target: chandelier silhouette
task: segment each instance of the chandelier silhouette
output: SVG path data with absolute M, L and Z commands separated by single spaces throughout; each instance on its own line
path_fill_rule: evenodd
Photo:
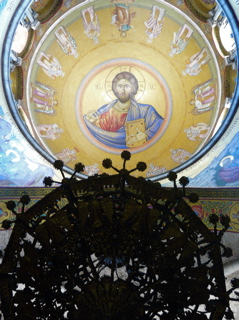
M 4 220 L 2 226 L 7 229 L 14 225 L 11 236 L 0 266 L 1 301 L 4 320 L 39 320 L 77 319 L 85 320 L 207 320 L 234 319 L 229 303 L 231 296 L 239 286 L 239 280 L 233 278 L 231 290 L 226 290 L 223 269 L 222 256 L 229 257 L 233 252 L 221 243 L 221 238 L 229 226 L 229 217 L 212 214 L 209 218 L 215 229 L 210 231 L 195 214 L 186 201 L 198 202 L 197 194 L 186 195 L 185 186 L 190 182 L 185 176 L 178 180 L 183 189 L 177 189 L 177 174 L 171 171 L 168 176 L 175 186 L 171 189 L 162 188 L 160 183 L 154 183 L 141 177 L 137 178 L 130 175 L 134 170 L 143 171 L 147 168 L 145 162 L 139 162 L 135 169 L 128 171 L 125 164 L 132 158 L 130 152 L 124 150 L 121 155 L 124 167 L 120 170 L 114 167 L 110 159 L 103 160 L 103 167 L 112 168 L 118 173 L 114 175 L 101 174 L 77 182 L 76 173 L 84 171 L 84 164 L 78 163 L 75 167 L 75 172 L 71 178 L 65 178 L 63 171 L 63 161 L 57 160 L 54 165 L 63 175 L 61 185 L 25 211 L 25 206 L 31 201 L 27 195 L 22 196 L 20 203 L 22 207 L 21 213 L 16 213 L 16 203 L 12 201 L 7 202 L 7 206 L 15 215 L 15 221 Z M 44 182 L 49 188 L 55 182 L 49 177 L 45 177 Z M 220 224 L 220 232 L 216 229 Z

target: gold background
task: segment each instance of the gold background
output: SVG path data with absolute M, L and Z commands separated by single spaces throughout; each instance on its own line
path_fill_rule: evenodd
M 193 97 L 191 90 L 194 86 L 212 78 L 217 90 L 221 90 L 215 61 L 211 52 L 207 49 L 211 57 L 210 62 L 202 67 L 202 72 L 196 76 L 183 76 L 182 72 L 185 68 L 187 59 L 208 45 L 207 38 L 194 27 L 180 11 L 175 12 L 171 6 L 154 1 L 137 1 L 130 5 L 130 13 L 135 12 L 136 16 L 132 20 L 133 27 L 127 33 L 127 37 L 122 38 L 116 26 L 111 24 L 111 17 L 115 6 L 109 2 L 102 0 L 79 6 L 77 10 L 66 16 L 52 28 L 50 33 L 44 37 L 42 42 L 37 48 L 31 64 L 28 86 L 36 80 L 54 87 L 57 91 L 56 98 L 59 102 L 57 108 L 57 113 L 54 117 L 34 112 L 35 107 L 28 96 L 28 106 L 31 117 L 32 125 L 56 123 L 65 130 L 56 141 L 40 138 L 36 133 L 36 139 L 53 155 L 63 149 L 76 147 L 80 150 L 77 156 L 77 160 L 67 165 L 73 168 L 75 163 L 80 161 L 87 165 L 97 163 L 101 171 L 105 171 L 100 164 L 104 158 L 111 158 L 115 167 L 121 168 L 122 164 L 119 156 L 103 150 L 90 142 L 91 137 L 86 138 L 80 129 L 76 118 L 77 92 L 80 84 L 92 69 L 110 60 L 124 58 L 135 59 L 148 64 L 162 75 L 170 89 L 172 101 L 172 116 L 166 131 L 158 141 L 144 151 L 133 154 L 128 169 L 132 169 L 138 161 L 144 161 L 148 164 L 152 164 L 171 170 L 180 164 L 172 160 L 170 150 L 182 148 L 194 155 L 206 143 L 206 139 L 192 141 L 187 138 L 184 129 L 189 127 L 196 123 L 204 123 L 210 125 L 212 130 L 220 111 L 220 101 L 214 106 L 213 110 L 196 116 L 191 113 L 192 107 L 189 103 Z M 105 91 L 105 83 L 110 70 L 106 69 L 104 72 L 100 72 L 88 85 L 84 94 L 82 110 L 83 115 L 90 110 L 95 110 L 110 101 L 109 96 Z M 141 69 L 145 82 L 145 89 L 138 102 L 150 104 L 155 107 L 159 114 L 165 117 L 165 103 L 161 88 L 149 73 Z M 101 29 L 98 44 L 96 44 L 84 34 L 81 12 L 83 9 L 93 5 L 98 17 Z M 144 22 L 148 21 L 153 4 L 167 10 L 164 17 L 162 33 L 151 43 L 147 42 L 146 28 Z M 55 56 L 60 63 L 65 74 L 63 78 L 59 77 L 54 80 L 48 77 L 36 63 L 37 56 L 40 51 Z M 183 23 L 187 23 L 194 31 L 193 35 L 184 51 L 172 58 L 168 55 L 173 37 L 173 32 L 177 32 Z M 54 31 L 62 24 L 76 41 L 79 55 L 76 59 L 72 56 L 67 56 L 56 42 Z

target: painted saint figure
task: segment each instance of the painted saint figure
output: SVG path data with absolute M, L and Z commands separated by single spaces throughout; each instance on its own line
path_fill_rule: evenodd
M 99 41 L 98 37 L 100 36 L 100 26 L 98 18 L 94 10 L 94 7 L 92 6 L 88 8 L 83 10 L 82 11 L 82 15 L 84 28 L 84 32 L 87 36 L 88 38 L 93 40 L 96 45 Z
M 62 133 L 65 131 L 61 128 L 57 126 L 59 125 L 55 124 L 43 124 L 41 125 L 36 125 L 35 127 L 37 130 L 39 134 L 42 138 L 50 139 L 53 141 L 58 138 L 60 137 L 61 133 Z
M 60 26 L 55 32 L 54 34 L 55 34 L 57 41 L 57 42 L 65 54 L 69 55 L 73 55 L 75 59 L 76 58 L 78 57 L 76 41 L 74 39 L 67 30 L 66 30 L 64 26 Z
M 198 124 L 194 124 L 189 128 L 185 128 L 184 131 L 189 139 L 193 141 L 197 141 L 203 139 L 205 139 L 208 135 L 209 131 L 211 127 L 204 123 L 196 123 Z
M 194 76 L 198 75 L 202 70 L 201 67 L 210 61 L 210 57 L 205 47 L 201 51 L 193 55 L 189 60 L 186 66 L 186 69 L 182 71 L 182 73 L 185 77 L 187 75 Z
M 190 105 L 194 106 L 194 109 L 192 110 L 192 114 L 197 115 L 201 114 L 210 110 L 213 109 L 212 103 L 214 103 L 215 97 L 215 90 L 213 86 L 209 85 L 211 83 L 212 79 L 209 80 L 204 82 L 194 87 L 192 90 L 195 99 L 191 99 L 190 104 Z
M 170 47 L 171 47 L 171 50 L 169 54 L 171 58 L 172 57 L 176 54 L 178 54 L 182 52 L 186 47 L 189 42 L 191 35 L 192 37 L 193 31 L 187 24 L 184 24 L 179 30 L 177 33 L 175 31 L 173 35 L 173 40 Z
M 129 8 L 128 3 L 132 3 L 135 1 L 133 0 L 111 0 L 112 3 L 115 3 L 115 9 L 114 9 L 111 23 L 117 26 L 118 30 L 121 31 L 121 36 L 125 37 L 126 36 L 126 32 L 132 28 L 131 22 L 133 17 L 135 17 L 136 13 L 130 13 L 130 9 Z
M 138 103 L 135 99 L 138 89 L 138 82 L 135 76 L 129 72 L 121 72 L 115 76 L 112 82 L 112 89 L 117 99 L 103 106 L 96 111 L 90 111 L 84 116 L 84 120 L 88 129 L 97 140 L 110 147 L 122 149 L 127 148 L 133 148 L 141 146 L 154 137 L 160 128 L 164 120 L 151 105 Z
M 64 77 L 65 73 L 62 70 L 62 68 L 58 60 L 54 57 L 51 55 L 43 53 L 45 52 L 40 52 L 39 56 L 37 60 L 37 64 L 42 67 L 43 71 L 51 78 L 54 80 L 59 76 Z
M 158 36 L 161 32 L 162 31 L 164 18 L 165 13 L 165 9 L 160 8 L 157 6 L 153 6 L 152 11 L 150 15 L 150 17 L 147 22 L 144 22 L 144 23 L 146 27 L 146 33 L 148 37 L 147 40 L 148 42 L 152 42 L 152 40 Z
M 190 159 L 192 155 L 191 153 L 181 148 L 177 149 L 171 149 L 170 152 L 171 152 L 171 156 L 172 160 L 178 163 L 183 163 Z
M 165 167 L 161 167 L 157 165 L 155 165 L 152 163 L 150 163 L 147 170 L 146 175 L 146 177 L 151 177 L 161 174 L 168 171 L 167 170 Z
M 77 154 L 79 151 L 75 146 L 73 149 L 65 148 L 61 151 L 53 155 L 56 157 L 56 158 L 63 161 L 65 165 L 72 161 L 75 161 L 77 158 Z
M 56 92 L 54 88 L 47 85 L 45 85 L 39 82 L 35 82 L 37 84 L 31 83 L 31 99 L 35 104 L 37 108 L 35 111 L 36 112 L 44 113 L 50 115 L 55 115 L 56 112 L 54 108 L 58 103 L 54 96 Z
M 85 166 L 85 168 L 84 173 L 89 176 L 93 176 L 99 174 L 100 170 L 98 167 L 98 164 L 96 163 L 92 165 L 89 165 Z

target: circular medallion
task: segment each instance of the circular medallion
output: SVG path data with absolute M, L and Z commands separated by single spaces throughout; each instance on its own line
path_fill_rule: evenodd
M 170 90 L 167 84 L 160 73 L 148 64 L 138 60 L 134 59 L 119 58 L 108 61 L 96 67 L 84 78 L 78 89 L 75 108 L 79 127 L 89 141 L 99 148 L 111 153 L 120 154 L 123 149 L 129 149 L 133 153 L 142 151 L 153 145 L 164 133 L 168 125 L 172 111 L 172 100 Z M 147 103 L 148 89 L 151 85 L 158 94 L 157 104 L 154 106 Z M 94 104 L 95 106 L 99 100 L 99 108 L 92 110 L 92 103 L 88 103 L 96 90 L 99 93 Z M 122 79 L 125 83 L 121 95 L 119 93 Z M 130 87 L 130 93 L 127 98 L 125 84 Z

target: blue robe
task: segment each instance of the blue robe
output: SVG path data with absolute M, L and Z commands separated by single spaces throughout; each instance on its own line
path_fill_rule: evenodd
M 131 100 L 131 105 L 128 111 L 127 116 L 125 122 L 130 121 L 141 119 L 144 119 L 146 131 L 145 132 L 147 136 L 147 142 L 157 133 L 161 126 L 164 120 L 151 105 L 138 103 L 134 100 Z M 84 120 L 88 129 L 93 136 L 99 141 L 104 144 L 110 147 L 120 149 L 130 149 L 126 144 L 126 135 L 125 126 L 123 126 L 116 132 L 112 132 L 106 131 L 98 127 L 86 119 L 86 115 L 84 115 Z M 100 116 L 102 114 L 106 112 L 115 105 L 118 100 L 115 100 L 110 103 L 101 107 L 97 110 L 96 114 Z

